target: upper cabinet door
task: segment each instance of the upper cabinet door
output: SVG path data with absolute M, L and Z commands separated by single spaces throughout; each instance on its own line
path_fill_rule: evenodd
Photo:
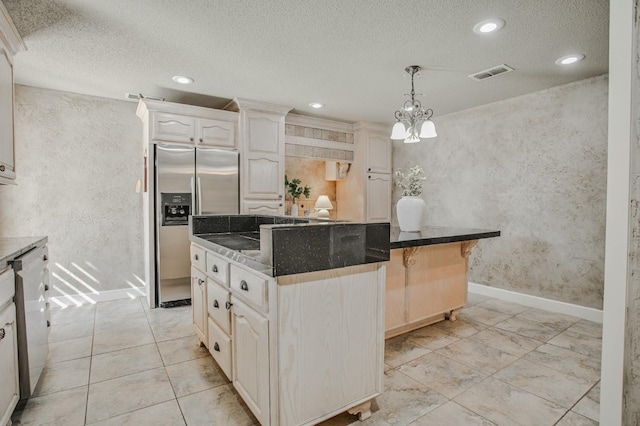
M 367 163 L 367 173 L 391 173 L 391 141 L 388 136 L 375 132 L 370 132 L 368 136 Z
M 283 116 L 250 111 L 246 111 L 246 117 L 247 143 L 248 152 L 255 154 L 268 154 L 280 156 L 284 148 L 284 139 L 280 134 L 283 129 L 281 128 L 284 120 Z
M 201 145 L 232 148 L 236 146 L 236 124 L 232 122 L 227 122 L 208 119 L 198 119 L 197 125 L 198 131 L 198 141 Z
M 13 88 L 12 65 L 8 58 L 0 45 L 0 144 L 0 183 L 11 183 L 15 179 L 14 164 L 14 142 L 13 111 L 14 98 L 13 97 Z
M 243 173 L 243 199 L 283 200 L 284 184 L 284 117 L 279 115 L 250 111 L 242 111 L 245 115 L 244 126 Z
M 193 144 L 195 140 L 196 118 L 184 116 L 174 114 L 153 112 L 151 131 L 151 139 L 155 141 L 161 141 L 182 143 Z

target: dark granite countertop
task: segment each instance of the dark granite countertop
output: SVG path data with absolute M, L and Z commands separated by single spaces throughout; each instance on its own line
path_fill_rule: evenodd
M 10 237 L 0 238 L 0 270 L 4 269 L 8 266 L 8 262 L 13 260 L 25 253 L 36 247 L 41 246 L 47 243 L 49 237 L 43 236 L 39 236 L 35 237 Z
M 402 232 L 399 227 L 393 226 L 390 230 L 390 248 L 394 249 L 457 242 L 482 239 L 496 237 L 500 236 L 500 231 L 481 229 L 466 228 L 446 227 L 427 227 L 423 228 L 418 232 Z
M 326 221 L 278 216 L 244 215 L 190 216 L 190 240 L 216 253 L 270 276 L 278 276 L 332 269 L 362 264 L 388 261 L 390 256 L 389 241 L 389 223 L 368 224 L 334 221 Z

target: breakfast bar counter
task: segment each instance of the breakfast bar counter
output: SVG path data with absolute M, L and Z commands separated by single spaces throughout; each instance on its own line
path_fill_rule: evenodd
M 403 232 L 397 227 L 390 227 L 390 242 L 391 256 L 386 268 L 385 337 L 390 338 L 445 319 L 454 321 L 458 312 L 467 304 L 467 288 L 468 258 L 479 239 L 498 237 L 501 232 L 492 230 L 445 227 L 426 227 L 417 232 Z

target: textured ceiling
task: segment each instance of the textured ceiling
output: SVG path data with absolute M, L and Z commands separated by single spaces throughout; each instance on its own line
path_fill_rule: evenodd
M 3 0 L 29 50 L 16 55 L 15 80 L 22 84 L 123 100 L 126 92 L 162 97 L 170 101 L 222 108 L 234 96 L 291 106 L 298 113 L 353 122 L 363 120 L 392 124 L 394 111 L 400 107 L 410 89 L 410 80 L 403 75 L 405 66 L 416 64 L 425 68 L 415 84 L 424 106 L 432 108 L 437 116 L 601 74 L 608 72 L 608 0 L 204 0 Z M 494 16 L 506 20 L 506 26 L 498 33 L 481 36 L 471 31 L 475 23 Z M 466 75 L 505 63 L 516 69 L 511 73 L 480 82 L 472 81 Z M 585 60 L 567 68 L 556 65 L 555 59 L 575 51 L 585 54 Z M 194 77 L 195 83 L 186 87 L 173 82 L 171 76 L 178 74 Z M 327 105 L 318 112 L 307 106 L 313 100 Z

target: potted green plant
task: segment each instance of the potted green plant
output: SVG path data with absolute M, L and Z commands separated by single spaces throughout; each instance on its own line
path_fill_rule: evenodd
M 289 181 L 287 175 L 285 175 L 285 187 L 292 199 L 291 214 L 293 216 L 298 216 L 298 207 L 295 200 L 299 198 L 303 195 L 307 198 L 309 197 L 311 188 L 306 185 L 301 187 L 301 179 L 295 178 Z
M 397 179 L 396 183 L 402 190 L 402 197 L 397 203 L 396 208 L 398 223 L 401 231 L 408 232 L 414 232 L 418 231 L 423 227 L 426 208 L 425 201 L 420 197 L 423 187 L 423 183 L 426 179 L 424 172 L 420 166 L 417 165 L 409 169 L 409 173 L 405 174 L 399 169 L 395 174 Z

